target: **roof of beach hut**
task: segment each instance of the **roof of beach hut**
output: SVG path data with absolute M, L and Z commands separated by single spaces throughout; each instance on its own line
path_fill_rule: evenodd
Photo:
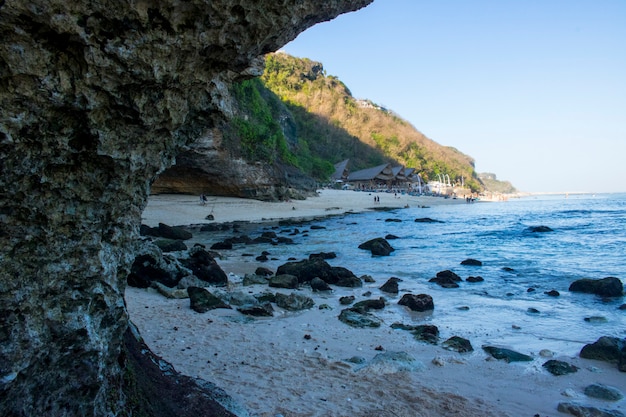
M 395 176 L 392 169 L 391 164 L 386 163 L 375 167 L 362 170 L 351 173 L 348 177 L 348 181 L 359 181 L 378 180 L 382 180 L 384 181 L 393 179 Z
M 348 178 L 349 172 L 347 167 L 349 162 L 349 158 L 345 160 L 340 162 L 334 165 L 335 169 L 335 172 L 331 175 L 331 179 L 335 181 L 344 180 Z

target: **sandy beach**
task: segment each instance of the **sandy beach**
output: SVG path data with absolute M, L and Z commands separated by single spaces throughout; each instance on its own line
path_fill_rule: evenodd
M 392 329 L 385 319 L 387 309 L 404 309 L 396 303 L 400 298 L 381 293 L 379 288 L 387 278 L 375 277 L 376 283 L 366 283 L 363 288 L 335 288 L 332 293 L 317 293 L 306 287 L 296 290 L 273 290 L 287 294 L 293 291 L 312 298 L 315 302 L 314 308 L 299 312 L 290 312 L 277 307 L 273 318 L 250 318 L 234 310 L 219 309 L 200 314 L 190 309 L 188 299 L 167 299 L 152 289 L 127 288 L 126 298 L 129 315 L 152 350 L 184 374 L 209 380 L 222 388 L 247 411 L 239 414 L 257 417 L 390 416 L 566 416 L 556 410 L 559 402 L 575 402 L 590 406 L 620 410 L 626 409 L 625 401 L 611 402 L 589 398 L 583 394 L 584 387 L 592 383 L 601 383 L 626 391 L 626 380 L 613 364 L 586 360 L 553 352 L 532 352 L 533 362 L 509 363 L 491 358 L 478 345 L 471 353 L 458 353 L 446 350 L 440 345 L 431 345 L 415 340 L 409 332 Z M 380 193 L 380 203 L 374 203 L 374 194 L 350 191 L 320 190 L 319 196 L 302 201 L 271 203 L 234 198 L 210 197 L 207 205 L 201 205 L 198 197 L 161 195 L 152 196 L 143 215 L 143 223 L 154 227 L 160 222 L 172 225 L 185 225 L 239 221 L 261 222 L 286 218 L 313 218 L 349 212 L 359 212 L 378 207 L 433 206 L 441 204 L 465 204 L 464 200 L 445 199 L 436 197 L 414 197 Z M 342 295 L 355 295 L 357 300 L 382 296 L 388 299 L 388 308 L 376 313 L 386 324 L 376 329 L 356 329 L 336 319 L 343 306 L 338 302 Z M 242 276 L 263 264 L 219 262 L 229 277 L 228 291 L 250 294 L 268 290 L 267 285 L 241 286 Z M 577 373 L 557 377 L 548 373 L 541 365 L 548 359 L 563 360 L 580 368 Z M 411 361 L 381 365 L 375 358 L 379 355 L 390 355 L 404 351 Z M 347 360 L 354 357 L 362 358 L 362 365 Z M 210 214 L 214 217 L 211 222 L 205 218 Z

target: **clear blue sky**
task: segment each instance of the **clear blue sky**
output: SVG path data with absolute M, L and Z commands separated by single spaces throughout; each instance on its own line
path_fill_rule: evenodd
M 494 172 L 500 180 L 510 180 L 520 191 L 537 192 L 570 191 L 606 192 L 626 191 L 626 0 L 480 0 L 376 0 L 370 6 L 311 28 L 283 48 L 289 54 L 322 62 L 328 75 L 339 76 L 356 98 L 369 99 L 396 112 L 427 136 L 443 145 L 452 146 L 475 158 L 477 172 Z

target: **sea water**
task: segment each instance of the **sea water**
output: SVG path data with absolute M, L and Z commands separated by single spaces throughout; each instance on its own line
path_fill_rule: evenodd
M 534 196 L 500 202 L 482 202 L 439 205 L 345 215 L 314 222 L 324 228 L 294 235 L 295 244 L 268 247 L 272 259 L 264 265 L 274 270 L 290 258 L 303 259 L 316 252 L 336 252 L 337 258 L 328 260 L 331 265 L 346 267 L 359 276 L 367 274 L 377 281 L 358 290 L 359 295 L 370 289 L 373 298 L 385 295 L 390 305 L 381 313 L 386 323 L 431 324 L 438 326 L 442 340 L 455 335 L 469 339 L 475 347 L 492 344 L 528 353 L 548 349 L 563 355 L 576 355 L 584 344 L 593 342 L 602 336 L 626 337 L 626 311 L 618 309 L 626 300 L 621 298 L 604 299 L 594 295 L 569 292 L 568 288 L 573 281 L 583 278 L 597 279 L 614 276 L 626 283 L 626 194 L 599 194 L 595 195 L 574 195 Z M 435 309 L 428 313 L 412 314 L 397 305 L 398 298 L 405 292 L 430 294 L 434 299 Z M 459 288 L 443 288 L 428 280 L 443 270 L 452 270 L 464 280 L 470 276 L 481 276 L 485 281 L 477 283 L 461 282 Z M 369 251 L 358 249 L 360 243 L 390 234 L 399 238 L 389 241 L 395 250 L 390 256 L 372 256 Z M 377 289 L 390 277 L 401 278 L 399 297 L 381 294 Z M 481 261 L 483 266 L 465 266 L 460 263 L 469 257 Z M 533 226 L 548 226 L 552 232 L 531 232 Z M 426 217 L 438 221 L 430 223 L 414 221 Z M 556 298 L 545 293 L 554 289 L 561 294 Z M 338 289 L 337 293 L 354 291 Z

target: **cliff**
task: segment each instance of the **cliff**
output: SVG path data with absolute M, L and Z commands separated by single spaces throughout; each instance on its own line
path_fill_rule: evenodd
M 198 143 L 210 144 L 232 111 L 228 87 L 233 82 L 259 74 L 264 54 L 277 49 L 314 24 L 367 5 L 371 0 L 286 0 L 262 3 L 251 0 L 166 0 L 115 2 L 111 1 L 0 0 L 0 167 L 0 217 L 2 221 L 0 240 L 0 414 L 10 416 L 54 415 L 111 416 L 134 414 L 129 407 L 130 396 L 122 378 L 131 356 L 124 348 L 123 337 L 129 322 L 123 299 L 124 286 L 151 183 L 161 171 L 172 165 L 177 155 Z

